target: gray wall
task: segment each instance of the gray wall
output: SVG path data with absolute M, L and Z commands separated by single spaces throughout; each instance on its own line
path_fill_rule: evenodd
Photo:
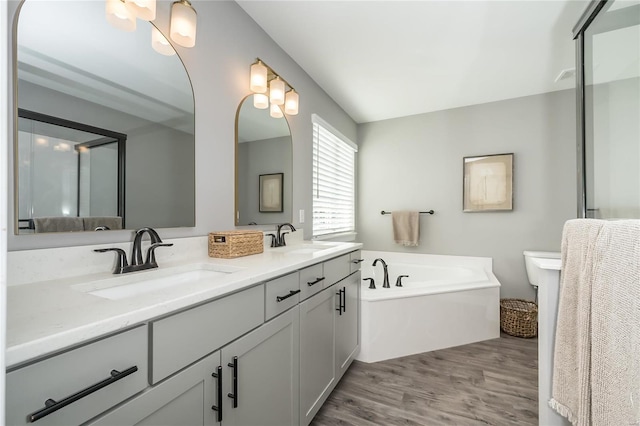
M 575 95 L 573 90 L 562 91 L 359 125 L 358 182 L 358 235 L 366 250 L 376 250 L 493 257 L 494 272 L 502 284 L 501 296 L 533 298 L 533 291 L 526 278 L 522 251 L 528 249 L 559 251 L 563 224 L 576 214 L 576 188 Z M 463 157 L 514 152 L 514 209 L 510 212 L 462 213 Z M 381 216 L 380 211 L 435 209 L 435 216 L 421 215 L 421 242 L 418 248 L 407 248 L 393 244 L 390 216 Z
M 234 1 L 194 1 L 198 16 L 197 44 L 193 49 L 179 48 L 178 52 L 188 71 L 195 93 L 196 133 L 195 159 L 196 163 L 196 227 L 161 229 L 159 234 L 166 238 L 206 235 L 209 231 L 234 229 L 234 189 L 235 117 L 238 106 L 249 92 L 249 70 L 256 57 L 260 57 L 295 87 L 300 95 L 299 115 L 288 117 L 293 140 L 293 217 L 298 219 L 298 210 L 304 209 L 309 218 L 312 204 L 311 160 L 312 156 L 312 132 L 311 113 L 317 113 L 352 140 L 356 140 L 357 127 L 355 123 Z M 111 231 L 106 233 L 24 236 L 9 235 L 9 250 L 118 242 L 131 240 L 131 231 Z M 168 28 L 170 1 L 159 1 L 156 23 L 164 31 Z M 11 44 L 14 18 L 18 2 L 10 0 L 6 28 Z M 307 220 L 302 227 L 294 220 L 296 227 L 302 228 L 307 238 L 311 236 L 311 221 Z M 9 141 L 13 140 L 13 125 L 0 127 L 9 134 Z M 9 209 L 13 209 L 13 191 L 10 185 L 9 196 Z M 11 112 L 14 105 L 11 95 L 7 100 Z M 12 76 L 13 70 L 10 63 L 7 72 Z

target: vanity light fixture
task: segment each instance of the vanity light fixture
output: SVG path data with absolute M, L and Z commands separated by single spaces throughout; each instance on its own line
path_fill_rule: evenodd
M 175 55 L 176 52 L 165 37 L 156 27 L 152 25 L 152 46 L 155 51 L 161 54 L 166 56 L 170 56 Z
M 284 112 L 288 115 L 298 115 L 299 95 L 293 88 L 286 93 L 285 98 L 285 108 Z
M 250 81 L 250 90 L 255 93 L 261 94 L 267 92 L 268 74 L 268 70 L 266 66 L 258 59 L 256 63 L 252 64 L 251 68 Z
M 136 17 L 131 8 L 122 0 L 106 0 L 106 19 L 111 25 L 118 29 L 129 32 L 135 31 L 136 27 Z
M 108 22 L 116 28 L 126 31 L 136 31 L 136 18 L 152 22 L 156 17 L 156 0 L 106 0 L 106 17 Z M 178 0 L 173 3 L 171 7 L 170 29 L 169 31 L 171 39 L 180 46 L 191 47 L 195 46 L 196 34 L 197 15 L 189 0 Z M 172 55 L 176 53 L 162 34 L 155 26 L 152 30 L 152 48 L 163 55 Z
M 272 79 L 269 84 L 269 96 L 271 104 L 280 105 L 284 105 L 285 89 L 285 83 L 281 80 L 279 76 L 276 76 L 275 79 Z
M 173 3 L 171 9 L 170 35 L 171 39 L 181 46 L 189 48 L 195 46 L 196 36 L 197 15 L 189 0 L 180 0 Z
M 255 108 L 260 109 L 265 109 L 269 107 L 269 99 L 267 95 L 259 93 L 255 93 L 253 96 L 254 106 Z
M 257 58 L 250 68 L 250 89 L 254 94 L 254 105 L 256 108 L 263 109 L 271 105 L 270 115 L 275 118 L 283 117 L 283 111 L 279 106 L 284 105 L 284 112 L 288 115 L 294 115 L 298 114 L 299 102 L 299 95 L 291 85 L 285 80 L 280 77 L 273 69 Z M 268 98 L 266 94 L 268 88 Z
M 156 17 L 156 0 L 125 0 L 125 3 L 133 12 L 136 17 L 146 21 L 153 21 Z
M 270 116 L 273 118 L 281 118 L 283 117 L 283 113 L 279 105 L 272 103 L 270 107 Z

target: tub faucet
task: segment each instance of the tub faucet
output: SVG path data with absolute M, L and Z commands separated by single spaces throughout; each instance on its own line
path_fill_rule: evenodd
M 382 288 L 390 288 L 389 281 L 387 264 L 386 263 L 382 258 L 379 258 L 375 259 L 372 265 L 372 266 L 376 266 L 379 260 L 382 264 L 384 273 L 383 284 Z

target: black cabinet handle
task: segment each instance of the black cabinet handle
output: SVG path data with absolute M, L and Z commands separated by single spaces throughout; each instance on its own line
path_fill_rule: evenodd
M 218 366 L 215 373 L 212 373 L 212 377 L 217 378 L 217 406 L 215 405 L 210 408 L 217 412 L 217 421 L 220 422 L 222 421 L 222 393 L 223 395 L 222 386 L 222 366 Z
M 364 261 L 364 259 L 355 259 L 350 261 L 352 262 L 350 263 L 358 264 Z
M 300 293 L 301 290 L 297 289 L 299 290 L 291 290 L 288 295 L 282 296 L 277 296 L 276 299 L 277 302 L 280 302 L 286 299 L 295 295 L 296 294 Z
M 336 293 L 339 297 L 339 305 L 337 309 L 336 309 L 339 313 L 340 316 L 344 311 L 344 301 L 345 291 L 344 287 L 341 289 Z
M 312 286 L 324 280 L 326 278 L 324 277 L 320 277 L 322 278 L 317 278 L 315 281 L 311 282 L 307 282 L 308 286 Z
M 233 393 L 227 393 L 229 398 L 233 399 L 233 408 L 238 408 L 238 357 L 234 355 L 232 363 L 228 363 L 228 366 L 233 368 Z
M 58 401 L 51 399 L 47 399 L 45 402 L 45 407 L 27 416 L 28 422 L 34 422 L 43 418 L 99 390 L 135 372 L 139 370 L 137 366 L 133 366 L 123 371 L 112 370 L 109 377 L 80 391 Z
M 343 293 L 343 306 L 342 304 L 343 313 L 346 312 L 346 287 L 343 287 L 342 291 Z

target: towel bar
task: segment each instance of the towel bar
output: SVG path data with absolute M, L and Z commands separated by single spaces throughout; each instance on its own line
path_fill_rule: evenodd
M 428 214 L 433 215 L 435 213 L 434 210 L 431 210 L 427 211 L 421 211 L 418 213 L 423 214 Z M 382 210 L 381 213 L 381 215 L 385 215 L 393 213 L 391 212 L 390 212 Z

